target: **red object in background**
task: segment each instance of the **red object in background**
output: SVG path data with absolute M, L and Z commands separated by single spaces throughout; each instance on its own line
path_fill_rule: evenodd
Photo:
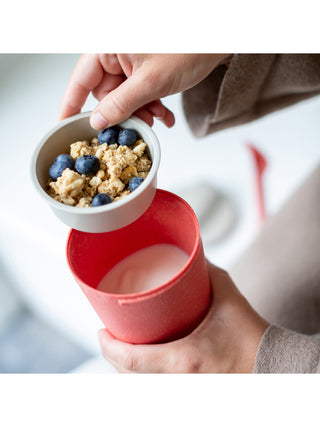
M 263 185 L 263 175 L 267 166 L 267 161 L 261 152 L 250 143 L 246 144 L 250 151 L 252 155 L 254 162 L 255 167 L 256 183 L 256 194 L 258 207 L 259 221 L 261 225 L 265 221 L 266 217 L 265 199 L 265 195 Z
M 174 194 L 158 189 L 153 202 L 144 214 L 133 223 L 121 229 L 107 233 L 86 233 L 71 229 L 67 244 L 67 259 L 73 275 L 95 310 L 110 333 L 120 340 L 137 344 L 163 342 L 183 337 L 192 331 L 204 318 L 209 308 L 211 299 L 211 288 L 196 215 L 188 204 L 182 199 Z M 188 262 L 178 274 L 162 286 L 138 294 L 110 294 L 96 289 L 102 278 L 119 261 L 134 252 L 148 246 L 160 243 L 175 244 L 190 255 Z

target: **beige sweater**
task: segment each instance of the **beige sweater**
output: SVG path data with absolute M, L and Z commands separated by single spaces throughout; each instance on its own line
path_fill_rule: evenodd
M 295 332 L 275 325 L 271 325 L 267 329 L 259 345 L 254 369 L 254 373 L 320 373 L 320 339 Z
M 197 136 L 204 136 L 212 132 L 243 123 L 256 119 L 276 110 L 306 99 L 320 93 L 320 55 L 306 54 L 301 55 L 277 54 L 241 54 L 232 56 L 229 65 L 220 65 L 205 79 L 193 88 L 183 92 L 183 108 L 191 130 Z M 307 373 L 320 372 L 320 339 L 283 328 L 272 324 L 266 331 L 259 345 L 254 369 L 254 373 Z

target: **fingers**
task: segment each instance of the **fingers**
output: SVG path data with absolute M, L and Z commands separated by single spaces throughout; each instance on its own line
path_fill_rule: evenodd
M 153 121 L 153 116 L 148 109 L 144 108 L 141 108 L 134 112 L 134 116 L 138 117 L 139 118 L 145 122 L 151 127 L 152 127 L 154 120 Z
M 108 73 L 117 75 L 118 74 L 123 74 L 123 69 L 119 61 L 118 56 L 117 54 L 100 54 L 98 55 L 101 65 L 102 63 L 103 68 L 108 71 Z
M 134 115 L 140 118 L 146 122 L 149 126 L 153 126 L 154 117 L 162 121 L 169 128 L 173 126 L 175 122 L 175 118 L 172 112 L 163 105 L 159 99 L 148 104 L 134 112 Z
M 164 106 L 160 100 L 155 100 L 134 112 L 134 115 L 139 118 L 146 122 L 149 126 L 153 126 L 153 119 L 154 117 L 160 120 L 168 127 L 172 127 L 175 123 L 175 119 L 173 113 L 169 109 Z M 123 74 L 119 75 L 105 74 L 103 78 L 99 84 L 96 88 L 92 90 L 92 94 L 100 101 L 112 91 L 125 81 L 125 77 Z
M 99 130 L 109 126 L 115 125 L 127 119 L 136 111 L 147 104 L 159 98 L 157 91 L 157 85 L 152 85 L 144 80 L 144 74 L 140 71 L 139 71 L 129 77 L 119 86 L 102 99 L 100 103 L 91 116 L 90 121 L 92 127 Z
M 99 130 L 119 123 L 134 114 L 143 120 L 149 125 L 153 126 L 153 118 L 155 117 L 162 121 L 167 127 L 173 127 L 175 120 L 173 113 L 162 104 L 157 95 L 158 85 L 154 82 L 150 76 L 146 79 L 145 72 L 140 70 L 126 79 L 116 55 L 91 55 L 83 55 L 78 62 L 71 76 L 62 101 L 60 106 L 59 115 L 59 120 L 62 120 L 80 112 L 90 92 L 101 102 L 95 109 L 91 117 L 91 126 Z
M 122 342 L 116 339 L 106 330 L 99 330 L 99 336 L 100 344 L 103 352 L 103 356 L 121 372 L 138 372 L 142 373 L 155 372 L 165 372 L 168 366 L 166 352 L 163 344 L 143 345 L 136 345 Z
M 93 96 L 100 101 L 112 91 L 121 84 L 122 84 L 125 79 L 125 76 L 121 74 L 119 75 L 114 75 L 106 73 L 105 73 L 101 81 L 100 82 L 92 91 Z
M 91 55 L 83 55 L 79 60 L 71 76 L 59 109 L 59 120 L 62 120 L 75 114 L 80 113 L 81 109 L 87 98 L 91 90 L 98 86 L 103 77 L 104 73 L 97 55 Z
M 174 115 L 168 108 L 164 106 L 160 100 L 156 100 L 146 105 L 145 108 L 147 108 L 154 117 L 162 121 L 166 126 L 170 128 L 171 127 L 175 124 L 175 119 Z

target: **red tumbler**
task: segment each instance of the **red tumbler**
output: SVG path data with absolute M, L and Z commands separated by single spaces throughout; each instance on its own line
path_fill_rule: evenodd
M 67 258 L 69 266 L 77 282 L 109 332 L 120 340 L 136 344 L 165 342 L 180 338 L 190 333 L 205 317 L 211 302 L 211 288 L 197 218 L 190 206 L 182 199 L 175 194 L 158 189 L 152 203 L 142 216 L 129 225 L 121 229 L 105 233 L 87 233 L 71 229 L 67 243 Z M 189 255 L 189 259 L 180 271 L 166 283 L 141 293 L 125 294 L 113 294 L 97 290 L 98 285 L 107 272 L 124 258 L 137 251 L 149 246 L 163 243 L 177 245 Z

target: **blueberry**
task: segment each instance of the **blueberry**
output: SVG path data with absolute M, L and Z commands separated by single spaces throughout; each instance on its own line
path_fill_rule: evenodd
M 144 180 L 142 177 L 135 177 L 130 180 L 129 185 L 130 192 L 133 192 L 136 188 L 140 186 Z
M 96 156 L 92 155 L 85 155 L 83 156 L 78 158 L 75 163 L 75 167 L 78 173 L 88 175 L 94 175 L 100 168 L 100 164 L 99 160 Z
M 130 146 L 134 144 L 136 142 L 138 138 L 136 133 L 134 129 L 124 129 L 119 132 L 119 134 L 118 141 L 119 145 L 125 145 Z
M 49 174 L 52 179 L 55 180 L 62 175 L 62 173 L 66 168 L 73 169 L 75 164 L 74 160 L 70 155 L 66 154 L 62 154 L 58 156 L 57 156 L 51 165 L 49 169 Z
M 118 142 L 118 138 L 119 130 L 115 127 L 109 127 L 111 128 L 107 128 L 101 131 L 98 136 L 98 140 L 100 144 L 106 143 L 109 144 L 114 144 Z
M 100 206 L 111 203 L 112 201 L 111 197 L 108 194 L 104 193 L 99 193 L 93 198 L 91 206 L 94 207 Z

